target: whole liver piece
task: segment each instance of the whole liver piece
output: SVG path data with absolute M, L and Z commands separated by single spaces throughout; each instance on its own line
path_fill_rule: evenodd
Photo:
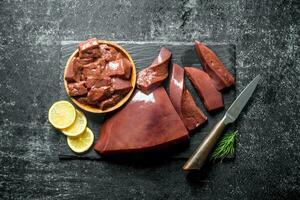
M 185 73 L 186 71 L 188 77 L 191 81 L 196 89 L 199 95 L 205 106 L 208 111 L 212 111 L 223 107 L 224 106 L 222 96 L 222 94 L 216 89 L 214 84 L 212 80 L 209 76 L 208 74 L 201 70 L 193 67 L 185 67 Z
M 213 51 L 206 46 L 202 43 L 198 41 L 195 41 L 195 49 L 200 60 L 202 64 L 204 71 L 209 74 L 209 75 L 212 79 L 215 86 L 219 91 L 225 88 L 232 86 L 235 82 L 234 78 L 233 77 L 230 72 L 226 69 L 224 65 Z
M 94 149 L 103 155 L 112 154 L 134 152 L 141 152 L 164 147 L 180 142 L 188 140 L 188 132 L 185 127 L 179 116 L 172 105 L 170 100 L 164 88 L 160 87 L 155 90 L 151 93 L 147 95 L 142 92 L 137 90 L 130 102 L 121 110 L 105 121 L 100 130 L 100 136 L 96 143 Z
M 160 52 L 157 58 L 153 61 L 151 65 L 145 69 L 144 69 L 138 73 L 137 82 L 137 87 L 146 94 L 149 93 L 161 85 L 164 80 L 168 77 L 168 67 L 171 56 L 171 52 L 167 49 L 163 47 L 164 48 L 161 48 Z

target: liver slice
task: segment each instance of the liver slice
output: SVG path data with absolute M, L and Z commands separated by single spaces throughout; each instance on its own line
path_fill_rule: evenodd
M 95 150 L 103 155 L 134 152 L 143 152 L 168 146 L 176 143 L 185 141 L 189 139 L 188 132 L 183 123 L 172 105 L 170 100 L 164 88 L 160 87 L 155 90 L 151 93 L 147 95 L 138 90 L 134 95 L 130 102 L 121 110 L 105 121 L 100 130 L 100 135 L 94 148 Z
M 185 89 L 184 80 L 184 69 L 178 65 L 173 63 L 173 67 L 172 74 L 169 86 L 169 91 L 170 99 L 175 109 L 183 121 L 185 125 L 188 130 L 192 130 L 197 127 L 204 123 L 207 119 L 207 118 L 203 113 L 197 106 L 193 99 L 193 98 L 187 89 Z
M 168 77 L 168 67 L 171 56 L 171 52 L 167 49 L 163 47 L 163 49 L 162 47 L 158 56 L 153 62 L 150 66 L 145 69 L 144 69 L 138 73 L 137 83 L 137 87 L 146 94 L 149 93 L 161 85 L 164 80 Z
M 182 118 L 185 125 L 188 130 L 192 130 L 198 127 L 207 121 L 207 117 L 204 114 L 196 104 L 193 98 L 187 89 L 184 89 L 183 91 L 182 102 Z
M 230 72 L 226 69 L 224 65 L 213 51 L 206 46 L 202 43 L 198 41 L 195 41 L 195 49 L 202 64 L 204 71 L 207 72 L 212 79 L 215 86 L 219 91 L 227 87 L 234 85 L 235 81 L 233 77 Z
M 87 94 L 88 91 L 85 85 L 85 81 L 79 81 L 81 82 L 70 83 L 66 86 L 68 86 L 69 94 L 71 96 L 80 96 L 86 94 Z
M 111 96 L 110 88 L 109 86 L 105 86 L 103 87 L 98 88 L 96 87 L 92 87 L 88 93 L 87 96 L 88 101 L 93 102 L 101 101 L 107 99 Z
M 124 58 L 122 58 L 122 59 L 114 61 L 109 62 L 105 67 L 104 75 L 112 77 L 117 77 L 121 78 L 128 79 L 130 78 L 131 74 L 132 67 L 131 64 L 128 59 Z
M 88 76 L 90 77 L 87 77 L 86 82 L 86 86 L 89 90 L 92 86 L 99 87 L 97 88 L 104 86 L 111 86 L 111 78 L 109 77 L 100 77 L 100 78 L 92 76 Z
M 67 67 L 66 75 L 65 76 L 65 80 L 69 82 L 76 82 L 80 81 L 80 66 L 78 62 L 78 59 L 77 58 L 73 58 L 70 63 L 69 67 Z
M 101 44 L 100 46 L 99 44 L 100 51 L 103 58 L 108 62 L 113 60 L 117 60 L 117 57 L 116 59 L 118 52 L 114 47 L 113 47 L 106 44 Z
M 97 38 L 92 38 L 90 39 L 89 39 L 85 41 L 79 43 L 79 51 L 83 52 L 94 48 L 98 48 L 99 47 L 98 40 Z
M 100 109 L 104 110 L 113 106 L 117 104 L 123 97 L 122 95 L 115 94 L 110 98 L 101 102 L 99 106 L 100 106 Z
M 173 65 L 173 66 L 171 78 L 169 84 L 169 93 L 170 99 L 175 109 L 181 118 L 182 118 L 182 97 L 184 86 L 184 69 L 179 66 L 180 65 L 174 64 Z
M 197 91 L 205 106 L 208 111 L 212 111 L 223 107 L 223 101 L 221 93 L 216 89 L 214 84 L 212 80 L 207 73 L 206 73 L 199 69 L 192 67 L 185 67 L 185 72 L 186 72 L 189 79 L 190 79 Z
M 125 80 L 118 78 L 112 78 L 112 87 L 113 89 L 115 94 L 119 94 L 121 95 L 126 94 L 132 89 L 132 85 L 131 85 L 130 81 Z

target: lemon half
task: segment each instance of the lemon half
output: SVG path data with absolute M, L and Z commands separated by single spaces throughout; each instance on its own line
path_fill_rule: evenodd
M 67 137 L 67 142 L 69 146 L 74 152 L 78 153 L 82 153 L 86 151 L 93 145 L 94 139 L 94 135 L 92 131 L 87 127 L 84 132 L 76 137 Z
M 66 136 L 77 136 L 81 134 L 86 128 L 87 124 L 87 120 L 84 114 L 81 112 L 77 110 L 76 111 L 76 117 L 74 123 L 70 126 L 66 128 L 61 130 Z
M 66 128 L 70 126 L 74 123 L 76 116 L 76 112 L 74 106 L 70 103 L 66 101 L 60 101 L 56 102 L 50 107 L 48 115 L 48 118 L 50 122 L 55 128 L 62 129 Z

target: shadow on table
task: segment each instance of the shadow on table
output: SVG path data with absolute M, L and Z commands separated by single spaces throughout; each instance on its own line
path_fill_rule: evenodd
M 163 163 L 168 163 L 172 161 L 174 161 L 174 157 L 173 156 L 181 152 L 188 147 L 189 143 L 190 142 L 188 142 L 184 143 L 178 144 L 171 148 L 160 150 L 148 152 L 140 153 L 135 153 L 116 155 L 111 155 L 107 157 L 102 156 L 102 159 L 109 163 L 112 163 L 120 165 L 128 165 L 142 167 L 157 166 L 165 164 Z M 180 157 L 175 159 L 176 160 L 185 160 L 185 158 L 180 158 Z
M 210 173 L 211 175 L 219 163 L 220 161 L 214 161 L 216 162 L 211 161 L 207 161 L 203 167 L 199 170 L 193 170 L 186 172 L 186 176 L 185 176 L 187 183 L 191 186 L 197 186 L 197 187 L 205 185 L 208 181 Z M 233 162 L 232 161 L 236 158 L 234 157 L 230 158 L 227 158 L 221 161 L 223 163 Z

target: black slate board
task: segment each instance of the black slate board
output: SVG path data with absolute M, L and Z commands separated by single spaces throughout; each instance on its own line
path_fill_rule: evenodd
M 138 72 L 139 71 L 148 66 L 158 54 L 161 47 L 167 47 L 172 53 L 172 63 L 176 63 L 183 67 L 184 66 L 192 66 L 201 68 L 201 65 L 194 50 L 193 43 L 171 42 L 135 42 L 115 41 L 125 48 L 131 55 L 135 63 Z M 188 79 L 185 76 L 185 83 L 187 88 L 188 88 L 197 104 L 206 115 L 208 118 L 208 122 L 201 127 L 195 130 L 191 135 L 190 142 L 189 144 L 178 148 L 168 156 L 172 159 L 185 159 L 189 157 L 193 151 L 206 135 L 212 127 L 225 113 L 224 109 L 214 113 L 208 113 L 205 109 L 198 95 Z M 208 44 L 209 47 L 216 53 L 227 68 L 235 77 L 236 71 L 235 73 L 236 66 L 235 45 L 231 44 Z M 59 157 L 61 159 L 101 159 L 101 156 L 95 152 L 92 148 L 86 153 L 81 155 L 73 152 L 68 146 L 65 137 L 61 135 Z M 62 73 L 68 58 L 76 48 L 79 41 L 62 41 L 61 46 L 60 65 Z M 88 121 L 88 125 L 95 134 L 95 141 L 97 140 L 100 127 L 106 116 L 105 114 L 93 114 L 85 112 Z M 223 92 L 223 97 L 226 111 L 236 97 L 236 92 L 234 86 L 226 91 Z M 63 85 L 63 75 L 61 75 L 60 94 L 61 99 L 68 99 L 68 98 Z M 164 81 L 165 88 L 167 89 L 168 81 Z M 235 127 L 229 127 L 229 129 L 233 129 Z M 169 70 L 171 73 L 171 64 Z

